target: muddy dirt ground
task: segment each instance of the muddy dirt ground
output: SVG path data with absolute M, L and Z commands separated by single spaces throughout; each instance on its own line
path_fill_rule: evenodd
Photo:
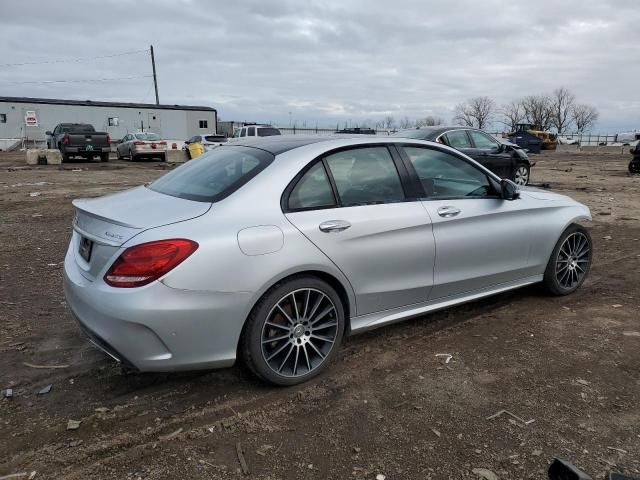
M 544 479 L 546 467 L 554 455 L 568 459 L 601 479 L 607 469 L 639 474 L 640 464 L 640 178 L 627 175 L 628 156 L 549 153 L 538 156 L 532 183 L 547 183 L 552 190 L 570 195 L 590 206 L 595 220 L 591 224 L 596 253 L 591 275 L 581 290 L 569 297 L 551 298 L 534 286 L 346 339 L 336 362 L 322 376 L 302 386 L 278 390 L 261 384 L 241 368 L 185 374 L 123 374 L 113 361 L 87 343 L 67 311 L 61 285 L 63 260 L 70 235 L 73 198 L 106 194 L 152 180 L 165 172 L 165 165 L 155 162 L 77 163 L 26 168 L 20 154 L 0 154 L 0 389 L 13 388 L 13 398 L 0 398 L 0 475 L 35 472 L 35 479 L 205 479 L 228 478 L 283 479 L 374 479 L 381 474 L 390 479 L 480 479 L 473 469 L 488 468 L 501 479 Z M 239 442 L 250 473 L 242 473 L 236 449 Z M 504 409 L 531 423 L 524 423 L 505 414 L 493 419 L 486 418 Z M 435 355 L 441 352 L 454 356 L 446 365 Z M 81 421 L 78 430 L 67 430 L 68 420 Z M 62 366 L 57 369 L 37 369 L 26 365 Z M 50 393 L 37 393 L 51 383 Z

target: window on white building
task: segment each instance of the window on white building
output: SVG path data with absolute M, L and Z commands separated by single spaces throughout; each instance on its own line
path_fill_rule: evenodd
M 119 124 L 119 117 L 109 117 L 108 120 L 108 126 L 118 126 Z
M 207 129 L 208 127 L 208 120 L 199 120 L 199 128 L 202 129 Z
M 7 123 L 7 115 L 5 114 L 0 114 L 0 123 Z

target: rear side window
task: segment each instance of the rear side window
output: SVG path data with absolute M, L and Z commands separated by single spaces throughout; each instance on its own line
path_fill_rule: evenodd
M 258 128 L 257 130 L 258 136 L 265 137 L 263 136 L 268 136 L 281 135 L 281 133 L 278 129 L 274 128 L 266 127 L 268 128 Z
M 315 208 L 322 208 L 333 207 L 336 203 L 331 185 L 322 162 L 317 162 L 314 166 L 307 171 L 298 182 L 289 195 L 288 206 L 289 210 L 297 210 Z
M 247 134 L 247 136 L 255 136 L 255 127 L 249 127 Z
M 379 203 L 399 202 L 405 199 L 404 193 L 399 176 L 392 158 L 386 147 L 368 147 L 342 151 L 326 157 L 327 164 L 334 179 L 340 201 L 343 206 Z
M 448 145 L 454 148 L 472 148 L 471 144 L 467 135 L 466 131 L 462 130 L 447 132 L 444 136 L 446 138 Z
M 202 155 L 161 177 L 149 185 L 149 189 L 165 194 L 194 201 L 211 202 L 219 201 L 232 193 L 258 174 L 272 162 L 274 158 L 272 154 L 263 150 L 239 146 L 222 146 Z

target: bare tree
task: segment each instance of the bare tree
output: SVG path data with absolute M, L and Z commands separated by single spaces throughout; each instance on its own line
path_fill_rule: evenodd
M 495 102 L 491 98 L 484 96 L 469 99 L 465 102 L 460 104 L 455 107 L 454 116 L 453 120 L 466 126 L 475 127 L 481 129 L 488 127 L 492 120 L 496 110 Z
M 508 131 L 514 132 L 516 129 L 516 125 L 523 122 L 526 118 L 524 109 L 521 101 L 517 100 L 514 100 L 502 106 L 501 113 L 504 118 L 503 122 L 510 130 Z
M 418 128 L 425 126 L 435 126 L 444 124 L 444 120 L 442 118 L 434 116 L 426 116 L 426 117 L 418 119 L 416 119 L 415 123 L 415 127 Z
M 575 102 L 575 97 L 566 87 L 561 87 L 554 90 L 551 100 L 550 109 L 551 107 L 551 123 L 557 130 L 558 134 L 561 134 L 565 132 L 573 121 L 571 113 Z
M 394 129 L 395 127 L 395 119 L 392 115 L 389 115 L 385 116 L 382 122 L 383 124 L 383 128 L 390 129 Z
M 412 123 L 406 115 L 404 118 L 400 120 L 399 125 L 400 128 L 403 129 L 407 129 L 411 128 L 412 124 Z
M 585 104 L 577 104 L 572 107 L 571 112 L 571 119 L 575 124 L 578 133 L 582 133 L 586 130 L 592 128 L 598 119 L 599 113 L 595 107 Z
M 551 118 L 552 114 L 550 97 L 546 95 L 528 95 L 521 101 L 526 119 L 529 123 L 546 130 L 551 126 Z

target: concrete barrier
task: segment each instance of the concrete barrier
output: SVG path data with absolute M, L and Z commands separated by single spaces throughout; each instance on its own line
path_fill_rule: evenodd
M 576 144 L 566 145 L 568 144 L 558 144 L 557 147 L 556 151 L 559 152 L 578 152 L 578 145 Z
M 172 163 L 176 164 L 181 163 L 185 163 L 188 159 L 185 151 L 181 150 L 176 150 L 170 149 L 166 151 L 165 158 L 166 163 Z
M 58 165 L 62 163 L 62 159 L 61 152 L 55 149 L 27 149 L 26 154 L 26 163 L 29 165 Z
M 624 149 L 629 147 L 615 146 L 604 146 L 586 145 L 579 148 L 580 152 L 590 153 L 589 152 L 605 154 L 620 154 L 625 153 Z

